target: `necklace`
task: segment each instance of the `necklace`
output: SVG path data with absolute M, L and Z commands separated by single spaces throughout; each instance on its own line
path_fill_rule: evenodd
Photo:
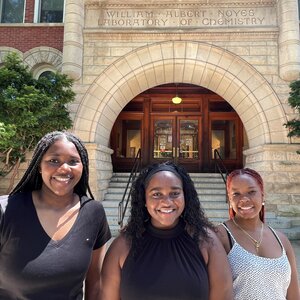
M 253 243 L 255 247 L 257 253 L 258 253 L 260 245 L 261 245 L 263 237 L 263 222 L 262 224 L 260 232 L 260 236 L 259 240 L 254 239 L 248 232 L 243 229 L 240 225 L 236 223 L 235 219 L 233 218 L 232 220 L 235 225 L 245 234 L 246 234 L 249 239 L 250 237 L 250 239 Z

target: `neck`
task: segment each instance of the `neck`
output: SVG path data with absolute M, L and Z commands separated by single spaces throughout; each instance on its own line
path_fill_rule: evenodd
M 59 210 L 69 208 L 73 206 L 77 203 L 78 198 L 76 194 L 73 193 L 73 192 L 66 195 L 61 196 L 51 193 L 50 193 L 42 188 L 41 190 L 37 191 L 36 190 L 37 196 L 36 198 L 38 202 L 40 207 L 49 208 L 51 208 L 55 210 Z
M 234 216 L 233 221 L 239 225 L 243 228 L 247 230 L 253 231 L 261 227 L 262 222 L 259 217 L 250 219 L 245 219 Z

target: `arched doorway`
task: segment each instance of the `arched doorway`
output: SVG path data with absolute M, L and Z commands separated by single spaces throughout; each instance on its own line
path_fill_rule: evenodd
M 137 96 L 125 106 L 117 118 L 112 130 L 110 142 L 114 153 L 112 157 L 113 168 L 114 172 L 130 171 L 137 153 L 141 148 L 142 167 L 150 163 L 171 160 L 182 165 L 190 172 L 211 172 L 215 170 L 214 149 L 218 150 L 228 170 L 242 167 L 243 129 L 242 123 L 237 113 L 224 99 L 206 88 L 190 84 L 165 84 L 147 90 Z M 178 104 L 172 103 L 172 98 L 177 94 L 182 98 L 182 102 Z

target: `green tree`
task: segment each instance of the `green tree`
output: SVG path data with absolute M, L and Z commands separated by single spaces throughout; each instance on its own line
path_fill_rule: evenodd
M 10 53 L 4 59 L 3 67 L 0 68 L 0 163 L 1 167 L 0 172 L 0 176 L 4 176 L 13 171 L 12 178 L 8 191 L 12 188 L 14 180 L 21 162 L 25 160 L 25 154 L 33 149 L 40 138 L 48 132 L 55 130 L 71 129 L 72 122 L 66 105 L 74 100 L 76 94 L 71 90 L 73 81 L 63 74 L 58 73 L 36 79 L 32 75 L 27 66 L 23 64 L 21 58 L 15 53 Z
M 291 90 L 289 94 L 289 98 L 288 99 L 289 105 L 297 111 L 299 115 L 298 117 L 291 120 L 284 124 L 286 128 L 290 130 L 288 134 L 288 137 L 300 137 L 300 80 L 299 80 L 292 82 L 290 85 Z M 298 150 L 297 153 L 300 154 L 300 150 Z

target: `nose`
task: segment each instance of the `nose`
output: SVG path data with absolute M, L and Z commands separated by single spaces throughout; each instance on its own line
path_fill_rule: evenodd
M 69 165 L 67 165 L 69 164 L 65 162 L 61 164 L 59 168 L 59 171 L 66 172 L 68 172 L 70 169 Z
M 248 195 L 246 194 L 242 194 L 241 196 L 241 200 L 246 201 L 248 201 L 250 199 Z
M 162 198 L 162 202 L 167 203 L 172 202 L 172 198 L 169 196 L 171 195 L 167 195 Z

